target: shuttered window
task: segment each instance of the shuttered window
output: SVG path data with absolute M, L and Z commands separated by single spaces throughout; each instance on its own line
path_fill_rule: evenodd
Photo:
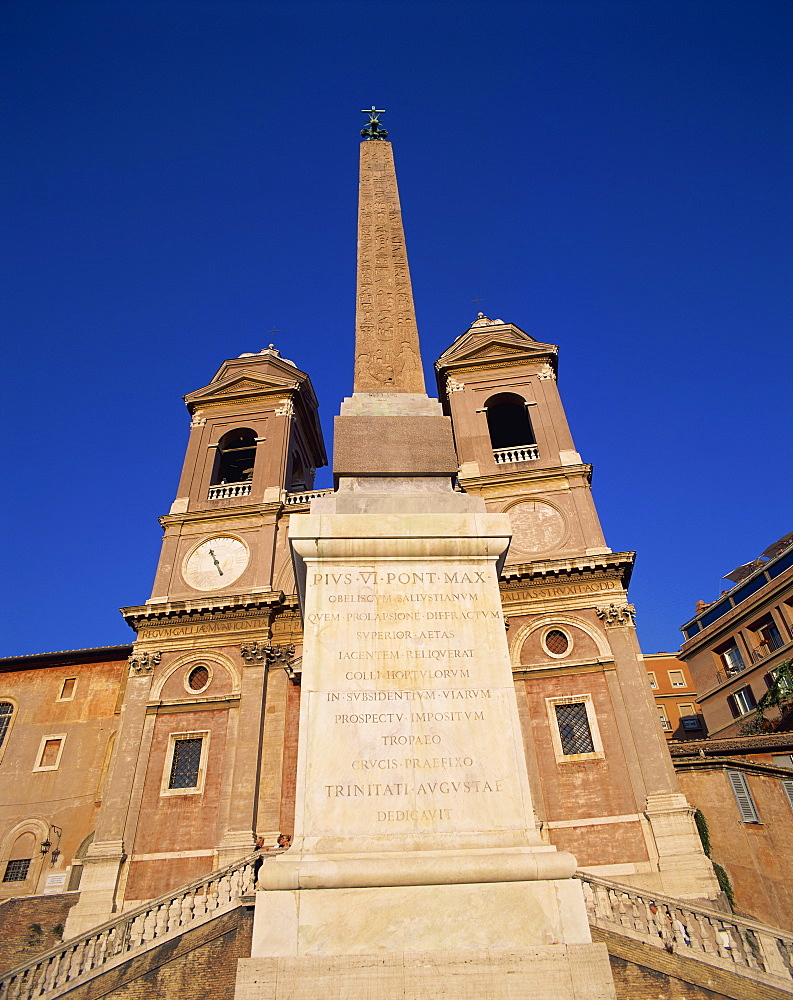
M 782 778 L 781 781 L 789 802 L 793 809 L 793 779 L 789 778 Z
M 742 772 L 728 770 L 726 773 L 736 800 L 742 820 L 747 823 L 760 823 L 760 818 L 745 776 Z

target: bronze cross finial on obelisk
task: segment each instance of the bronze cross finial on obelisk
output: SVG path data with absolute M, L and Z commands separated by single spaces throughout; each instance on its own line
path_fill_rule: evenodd
M 371 116 L 360 149 L 356 333 L 354 393 L 426 393 L 401 212 L 391 143 L 367 133 L 380 130 L 377 115 L 384 113 L 374 107 L 366 113 Z

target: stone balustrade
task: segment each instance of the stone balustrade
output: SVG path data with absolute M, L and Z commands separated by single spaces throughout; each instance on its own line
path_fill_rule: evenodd
M 312 500 L 319 497 L 329 495 L 333 493 L 333 489 L 323 489 L 321 490 L 307 491 L 291 493 L 287 493 L 284 500 L 285 506 L 293 506 L 307 504 Z
M 590 925 L 664 949 L 673 954 L 691 958 L 793 992 L 793 936 L 755 920 L 702 907 L 579 872 L 576 876 L 582 881 Z
M 506 448 L 494 449 L 493 454 L 496 464 L 501 464 L 530 461 L 539 459 L 539 450 L 536 444 L 517 446 Z
M 0 981 L 0 1000 L 50 1000 L 139 953 L 172 937 L 191 929 L 238 905 L 240 898 L 254 892 L 254 862 L 259 855 L 253 854 L 238 862 L 192 882 L 71 939 L 29 961 L 8 971 Z M 271 851 L 272 856 L 283 852 Z
M 239 483 L 222 484 L 210 486 L 208 492 L 208 499 L 210 500 L 234 498 L 247 496 L 251 494 L 252 483 L 248 482 L 237 482 Z

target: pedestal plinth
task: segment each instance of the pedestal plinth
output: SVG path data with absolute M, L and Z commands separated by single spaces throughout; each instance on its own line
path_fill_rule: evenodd
M 257 982 L 258 998 L 308 996 L 318 967 L 334 978 L 333 996 L 355 998 L 366 995 L 344 972 L 344 955 L 373 989 L 388 991 L 395 967 L 404 981 L 401 997 L 419 997 L 430 991 L 428 972 L 439 963 L 460 970 L 468 961 L 486 965 L 497 980 L 482 997 L 508 997 L 508 977 L 520 967 L 528 995 L 549 995 L 540 967 L 554 967 L 559 996 L 606 997 L 614 995 L 605 950 L 591 943 L 580 884 L 572 878 L 576 859 L 542 842 L 535 828 L 498 587 L 497 567 L 509 544 L 509 518 L 484 513 L 480 502 L 435 485 L 425 491 L 389 489 L 388 498 L 342 492 L 313 506 L 311 515 L 291 518 L 290 533 L 303 605 L 304 643 L 295 826 L 292 850 L 261 867 L 251 960 L 241 962 L 237 996 Z M 571 966 L 573 953 L 589 967 L 583 978 Z M 543 954 L 544 966 L 527 960 L 530 950 Z M 464 987 L 445 996 L 472 996 Z

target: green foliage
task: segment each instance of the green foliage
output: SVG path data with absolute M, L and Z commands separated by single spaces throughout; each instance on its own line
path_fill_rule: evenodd
M 729 902 L 731 908 L 734 909 L 735 903 L 733 888 L 729 877 L 725 869 L 719 864 L 712 862 L 713 868 L 720 888 L 725 894 Z
M 756 705 L 753 715 L 741 727 L 740 731 L 742 735 L 761 735 L 775 730 L 779 720 L 772 721 L 765 718 L 765 712 L 774 709 L 778 710 L 781 716 L 793 707 L 793 661 L 787 660 L 777 665 L 773 670 L 773 682 L 767 691 Z
M 64 927 L 61 923 L 57 923 L 59 924 L 54 925 L 51 932 L 57 939 L 62 940 L 64 931 Z
M 707 822 L 703 813 L 699 809 L 695 809 L 694 818 L 702 845 L 704 852 L 709 859 L 711 856 L 711 844 Z
M 43 934 L 43 930 L 40 924 L 34 923 L 28 926 L 28 937 L 25 944 L 29 947 L 36 947 L 40 946 L 40 941 Z

